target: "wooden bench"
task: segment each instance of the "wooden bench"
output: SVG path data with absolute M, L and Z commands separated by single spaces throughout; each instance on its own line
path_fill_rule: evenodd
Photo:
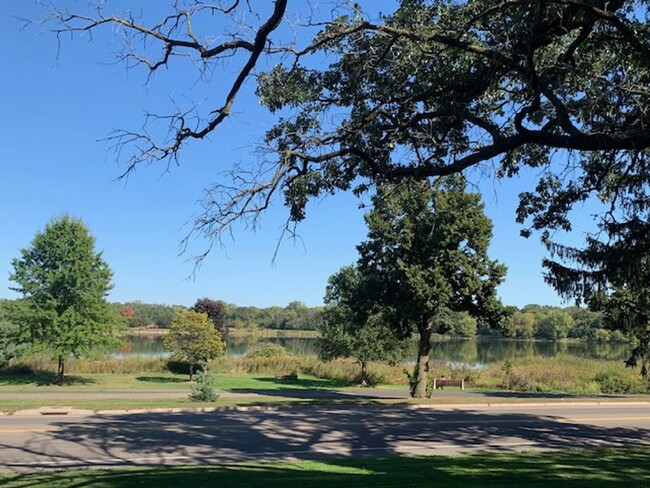
M 444 389 L 445 386 L 453 386 L 460 387 L 461 390 L 465 390 L 465 380 L 463 379 L 457 380 L 445 378 L 433 378 L 433 390 L 440 389 Z

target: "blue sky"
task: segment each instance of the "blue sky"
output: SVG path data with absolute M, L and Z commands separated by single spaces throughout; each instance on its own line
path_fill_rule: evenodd
M 217 73 L 210 87 L 198 82 L 191 69 L 167 70 L 146 84 L 144 71 L 127 71 L 123 65 L 107 65 L 111 52 L 120 48 L 110 35 L 96 37 L 94 41 L 63 42 L 58 58 L 56 39 L 33 28 L 21 32 L 16 16 L 35 18 L 41 15 L 29 0 L 3 0 L 0 16 L 0 64 L 3 68 L 1 96 L 4 115 L 1 121 L 0 168 L 0 297 L 16 297 L 10 288 L 11 262 L 50 218 L 66 213 L 82 218 L 91 230 L 114 273 L 113 301 L 141 300 L 146 302 L 191 305 L 198 297 L 206 296 L 241 305 L 285 305 L 293 299 L 320 306 L 328 276 L 356 260 L 356 245 L 367 235 L 357 200 L 346 193 L 310 204 L 307 221 L 299 226 L 301 242 L 283 241 L 276 261 L 272 260 L 287 212 L 277 203 L 264 217 L 258 230 L 235 229 L 234 241 L 226 239 L 223 248 L 214 248 L 195 276 L 188 280 L 194 266 L 188 255 L 179 256 L 179 243 L 190 229 L 188 223 L 200 209 L 197 203 L 206 187 L 234 162 L 251 160 L 256 142 L 272 120 L 259 106 L 250 89 L 235 107 L 236 116 L 208 141 L 192 144 L 183 154 L 182 164 L 167 171 L 161 166 L 142 167 L 126 181 L 115 181 L 122 170 L 103 138 L 118 128 L 136 129 L 141 125 L 143 110 L 164 112 L 171 99 L 184 100 L 187 93 L 197 102 L 217 86 L 222 73 Z M 516 180 L 481 182 L 487 212 L 495 225 L 491 255 L 507 265 L 510 271 L 499 292 L 505 303 L 520 306 L 529 303 L 560 305 L 559 297 L 543 282 L 540 262 L 545 252 L 536 239 L 522 239 L 513 218 L 519 192 L 530 187 L 531 174 Z M 200 252 L 208 243 L 194 240 L 191 248 Z M 235 68 L 227 65 L 222 68 L 227 75 Z

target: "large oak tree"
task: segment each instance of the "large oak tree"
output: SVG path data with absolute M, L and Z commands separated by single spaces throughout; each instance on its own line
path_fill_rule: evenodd
M 492 223 L 484 214 L 480 194 L 466 192 L 462 177 L 449 177 L 435 183 L 424 180 L 408 180 L 398 185 L 383 186 L 373 199 L 374 207 L 366 216 L 368 239 L 359 246 L 359 271 L 365 283 L 366 295 L 364 299 L 377 304 L 398 337 L 407 337 L 415 331 L 419 339 L 417 360 L 412 385 L 412 395 L 420 399 L 426 395 L 431 337 L 436 330 L 440 318 L 451 312 L 465 311 L 488 325 L 498 327 L 509 313 L 496 296 L 496 288 L 503 280 L 506 270 L 504 266 L 490 259 L 487 254 L 492 232 Z

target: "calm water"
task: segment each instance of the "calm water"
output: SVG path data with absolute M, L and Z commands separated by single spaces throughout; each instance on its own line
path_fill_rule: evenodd
M 628 357 L 630 348 L 628 344 L 543 342 L 482 339 L 464 340 L 460 338 L 433 343 L 430 359 L 448 362 L 465 363 L 474 366 L 481 366 L 512 357 L 521 357 L 533 355 L 554 356 L 558 354 L 569 354 L 586 357 L 616 360 L 623 360 Z M 248 348 L 263 342 L 269 342 L 281 345 L 290 353 L 301 355 L 317 355 L 316 338 L 268 338 L 238 337 L 231 338 L 227 346 L 226 356 L 243 356 Z M 122 350 L 120 355 L 164 356 L 167 354 L 162 347 L 162 337 L 130 337 L 127 347 Z M 416 344 L 414 340 L 411 354 L 414 360 L 416 356 Z

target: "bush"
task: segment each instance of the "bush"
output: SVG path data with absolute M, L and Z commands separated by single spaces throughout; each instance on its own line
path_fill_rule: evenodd
M 206 367 L 196 375 L 196 383 L 191 386 L 191 392 L 188 398 L 192 401 L 199 402 L 214 402 L 219 398 L 219 394 L 214 389 L 215 380 L 214 376 L 210 374 Z
M 168 371 L 174 374 L 185 375 L 189 375 L 190 371 L 191 364 L 186 361 L 181 361 L 173 359 L 169 359 L 166 364 L 166 367 Z M 199 364 L 194 366 L 194 372 L 198 373 L 203 370 L 203 366 Z
M 249 350 L 246 354 L 246 358 L 271 358 L 286 357 L 287 355 L 285 348 L 277 344 L 269 342 L 265 342 Z
M 623 377 L 623 376 L 611 371 L 606 371 L 595 374 L 594 380 L 599 386 L 602 393 L 609 394 L 623 394 L 632 393 L 634 389 L 629 379 Z

